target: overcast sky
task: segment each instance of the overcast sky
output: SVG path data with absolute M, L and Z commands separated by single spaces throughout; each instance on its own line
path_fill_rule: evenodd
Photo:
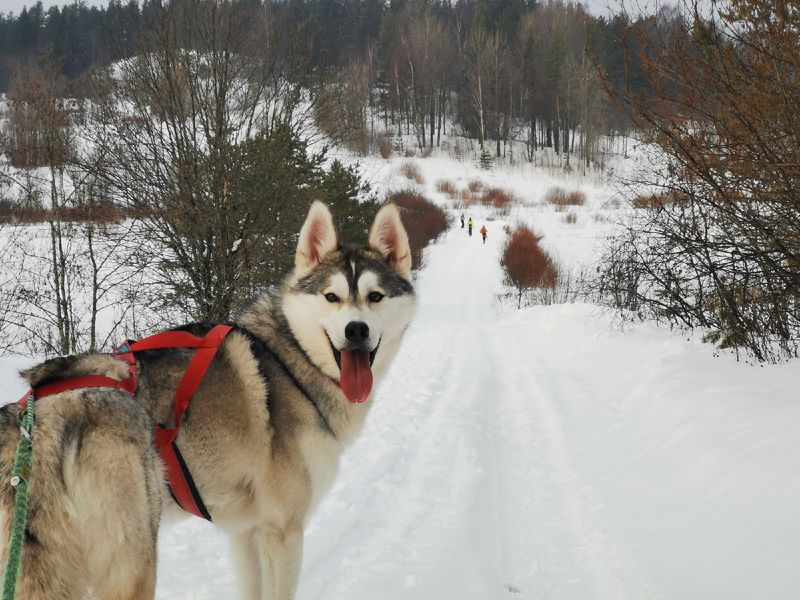
M 618 12 L 623 1 L 630 14 L 636 14 L 644 10 L 652 12 L 653 8 L 661 4 L 665 4 L 665 0 L 580 0 L 587 7 L 590 13 L 597 15 L 607 15 L 613 12 Z M 17 15 L 24 6 L 30 6 L 36 3 L 29 0 L 0 0 L 0 12 L 6 13 L 13 12 Z M 69 4 L 63 0 L 41 0 L 45 10 L 51 6 Z M 86 0 L 89 5 L 103 5 L 108 3 L 101 0 Z M 709 4 L 712 0 L 703 0 Z M 675 3 L 670 1 L 666 3 Z

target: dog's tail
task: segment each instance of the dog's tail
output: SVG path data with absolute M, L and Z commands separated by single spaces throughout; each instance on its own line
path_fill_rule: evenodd
M 118 380 L 122 380 L 128 377 L 129 373 L 127 364 L 108 355 L 93 353 L 87 353 L 50 359 L 31 368 L 21 371 L 20 374 L 32 388 L 39 387 L 57 381 L 85 375 L 99 375 L 109 377 Z

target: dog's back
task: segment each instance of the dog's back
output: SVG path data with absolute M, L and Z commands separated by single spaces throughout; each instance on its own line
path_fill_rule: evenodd
M 126 364 L 106 354 L 87 353 L 69 356 L 52 358 L 19 373 L 27 382 L 32 389 L 58 381 L 86 375 L 100 375 L 119 380 L 128 377 L 128 369 Z
M 145 410 L 128 394 L 113 390 L 83 389 L 59 393 L 36 401 L 33 456 L 28 515 L 17 596 L 31 600 L 83 598 L 89 588 L 96 599 L 133 599 L 154 597 L 157 529 L 160 517 L 162 476 L 160 463 L 152 445 L 152 423 Z M 33 387 L 75 376 L 96 374 L 120 378 L 127 374 L 126 365 L 110 357 L 90 354 L 50 360 L 22 373 Z M 19 406 L 13 404 L 0 408 L 0 476 L 5 480 L 12 471 L 19 439 Z M 4 484 L 0 489 L 0 559 L 5 567 L 14 499 L 14 488 Z

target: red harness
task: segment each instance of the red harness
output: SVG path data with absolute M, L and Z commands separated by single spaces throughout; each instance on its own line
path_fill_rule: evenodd
M 153 335 L 136 342 L 127 342 L 113 351 L 112 356 L 128 364 L 129 376 L 124 381 L 98 375 L 80 376 L 50 383 L 30 390 L 19 403 L 24 403 L 31 394 L 37 399 L 70 390 L 99 387 L 116 389 L 135 395 L 138 390 L 135 353 L 140 351 L 171 348 L 196 348 L 195 353 L 175 392 L 174 409 L 174 427 L 170 428 L 156 423 L 155 444 L 164 462 L 167 473 L 167 483 L 174 500 L 187 512 L 212 521 L 176 443 L 182 417 L 219 347 L 232 328 L 228 325 L 216 325 L 203 338 L 181 331 L 169 331 Z

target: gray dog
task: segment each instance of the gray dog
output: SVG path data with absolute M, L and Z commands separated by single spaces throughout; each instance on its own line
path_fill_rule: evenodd
M 293 270 L 279 290 L 260 299 L 236 321 L 211 363 L 182 420 L 177 443 L 213 522 L 231 535 L 243 598 L 257 600 L 293 598 L 302 557 L 303 529 L 310 512 L 334 480 L 343 448 L 358 434 L 371 403 L 371 392 L 392 362 L 415 308 L 408 238 L 395 205 L 384 205 L 375 218 L 366 247 L 339 244 L 329 209 L 314 202 L 301 231 Z M 153 599 L 156 579 L 157 534 L 163 510 L 181 512 L 165 487 L 163 463 L 153 443 L 154 423 L 170 422 L 175 391 L 194 352 L 179 348 L 136 352 L 137 395 L 108 388 L 86 388 L 44 397 L 36 402 L 37 419 L 29 516 L 17 597 L 32 600 L 79 599 L 87 595 L 98 600 Z M 128 365 L 109 355 L 91 354 L 50 360 L 23 373 L 32 387 L 89 373 L 121 380 L 128 376 Z M 19 436 L 17 404 L 0 408 L 0 473 L 10 473 Z M 5 565 L 14 490 L 4 482 L 0 487 L 0 558 Z M 202 336 L 212 328 L 210 324 L 195 324 L 181 329 Z

